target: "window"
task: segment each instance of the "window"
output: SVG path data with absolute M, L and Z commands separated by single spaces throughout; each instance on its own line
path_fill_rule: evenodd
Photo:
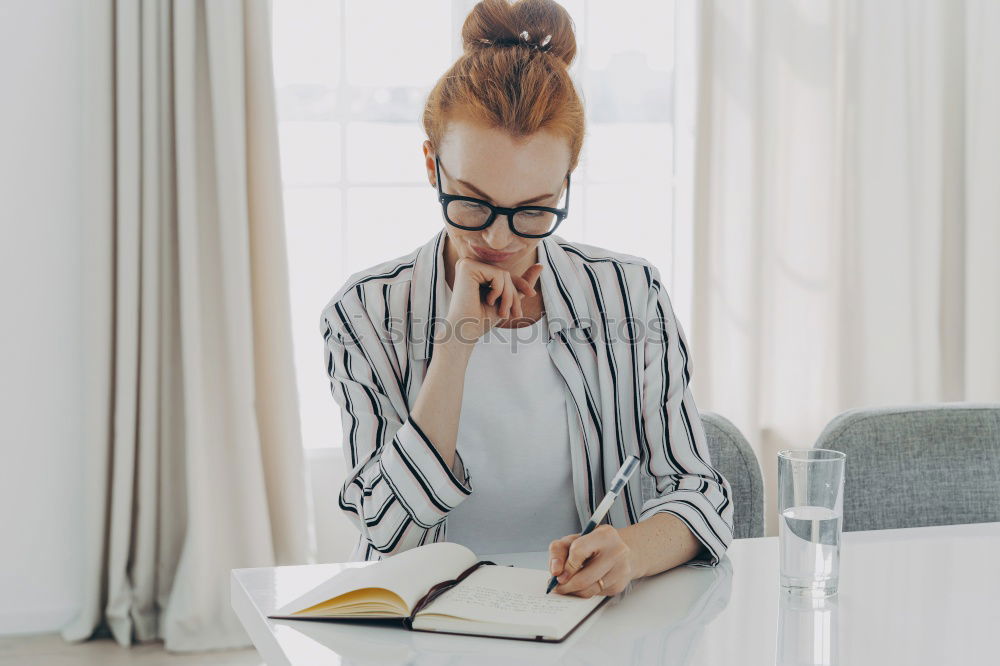
M 414 250 L 443 225 L 434 189 L 430 187 L 423 167 L 421 114 L 426 96 L 435 81 L 461 53 L 460 28 L 474 0 L 273 0 L 274 61 L 289 260 L 293 337 L 304 443 L 307 448 L 340 447 L 341 429 L 322 358 L 318 319 L 324 305 L 351 273 Z M 693 0 L 633 2 L 625 5 L 597 0 L 567 0 L 562 3 L 574 18 L 579 51 L 571 70 L 587 106 L 587 137 L 573 181 L 571 215 L 559 230 L 559 236 L 646 257 L 659 267 L 683 324 L 688 321 L 691 228 L 690 201 L 693 89 Z

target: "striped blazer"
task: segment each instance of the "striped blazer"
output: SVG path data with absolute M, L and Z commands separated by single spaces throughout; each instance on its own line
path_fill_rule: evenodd
M 715 566 L 733 538 L 733 508 L 729 483 L 711 464 L 702 423 L 690 389 L 691 364 L 684 336 L 656 267 L 643 258 L 566 240 L 554 234 L 538 242 L 538 260 L 544 267 L 539 279 L 550 335 L 546 350 L 565 382 L 565 396 L 578 417 L 570 429 L 570 453 L 575 500 L 582 527 L 586 523 L 626 456 L 639 456 L 641 465 L 608 513 L 607 520 L 619 529 L 664 511 L 683 521 L 705 547 L 691 565 Z M 466 468 L 459 443 L 451 469 L 410 413 L 434 353 L 434 331 L 445 324 L 446 287 L 443 256 L 444 228 L 413 252 L 351 275 L 323 309 L 320 324 L 331 391 L 342 413 L 343 446 L 348 472 L 339 494 L 339 505 L 360 532 L 351 560 L 374 560 L 427 543 L 447 540 L 448 513 L 475 491 L 476 476 L 491 471 Z

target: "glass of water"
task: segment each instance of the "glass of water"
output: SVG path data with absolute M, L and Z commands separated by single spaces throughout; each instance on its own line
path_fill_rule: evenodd
M 845 453 L 823 449 L 805 449 L 801 450 L 783 450 L 778 452 L 778 498 L 779 518 L 780 576 L 781 586 L 791 593 L 807 596 L 822 597 L 836 594 L 838 588 L 840 549 L 842 526 Z

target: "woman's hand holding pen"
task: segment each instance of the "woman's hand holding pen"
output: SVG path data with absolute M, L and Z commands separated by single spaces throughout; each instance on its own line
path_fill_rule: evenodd
M 496 324 L 508 318 L 519 318 L 523 316 L 522 298 L 536 296 L 535 285 L 543 268 L 539 263 L 533 264 L 519 277 L 502 268 L 462 256 L 456 261 L 454 284 L 447 319 L 452 328 L 462 339 L 471 343 L 477 340 Z
M 587 535 L 571 534 L 550 543 L 550 573 L 557 576 L 559 584 L 553 588 L 555 592 L 589 598 L 595 595 L 612 596 L 622 591 L 636 576 L 631 550 L 622 538 L 618 530 L 610 525 L 605 524 L 597 526 Z

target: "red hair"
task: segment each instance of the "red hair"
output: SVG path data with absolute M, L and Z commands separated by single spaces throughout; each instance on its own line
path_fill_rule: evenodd
M 464 52 L 437 82 L 429 94 L 422 117 L 423 128 L 435 150 L 440 146 L 449 120 L 460 116 L 490 129 L 501 129 L 516 139 L 525 138 L 542 129 L 568 139 L 570 153 L 570 172 L 577 166 L 585 129 L 584 107 L 568 73 L 577 51 L 573 22 L 567 11 L 554 0 L 518 0 L 512 4 L 505 0 L 482 0 L 471 10 L 462 27 Z M 531 39 L 524 41 L 521 31 L 527 31 Z M 547 44 L 542 45 L 547 35 L 552 35 Z

